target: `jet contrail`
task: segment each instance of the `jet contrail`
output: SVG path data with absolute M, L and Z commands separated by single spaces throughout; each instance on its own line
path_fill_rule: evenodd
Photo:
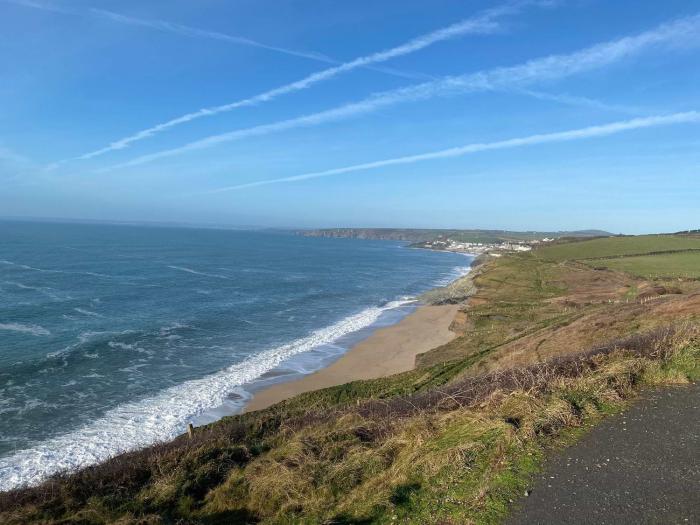
M 256 47 L 289 55 L 337 65 L 337 61 L 320 53 L 296 50 L 267 44 L 249 38 L 163 21 L 165 20 L 151 20 L 132 17 L 111 11 L 97 8 L 89 8 L 85 10 L 63 7 L 41 2 L 36 2 L 32 0 L 0 0 L 3 2 L 44 11 L 77 16 L 91 16 L 110 20 L 118 23 L 152 29 L 164 32 L 168 32 L 190 37 L 210 39 Z
M 478 92 L 518 90 L 543 80 L 555 80 L 607 66 L 636 55 L 645 50 L 663 45 L 688 44 L 690 37 L 697 39 L 700 29 L 700 14 L 659 26 L 647 32 L 613 41 L 598 44 L 570 54 L 554 55 L 532 60 L 516 66 L 503 67 L 455 77 L 446 77 L 433 81 L 375 94 L 363 100 L 316 113 L 295 118 L 233 131 L 204 138 L 178 147 L 144 155 L 122 163 L 104 168 L 98 172 L 106 172 L 139 165 L 191 151 L 205 149 L 219 144 L 298 128 L 323 124 L 370 113 L 382 108 L 405 102 L 429 99 L 435 97 Z
M 287 94 L 307 89 L 315 84 L 356 69 L 370 67 L 397 57 L 413 53 L 439 42 L 456 38 L 468 34 L 487 34 L 501 29 L 496 19 L 517 13 L 529 5 L 549 6 L 552 2 L 532 1 L 520 1 L 506 4 L 486 11 L 452 25 L 415 38 L 398 46 L 358 58 L 309 75 L 299 80 L 238 101 L 202 109 L 188 113 L 140 131 L 115 141 L 104 147 L 67 160 L 87 160 L 112 151 L 124 149 L 133 143 L 147 138 L 171 128 L 197 119 L 231 111 L 238 108 L 259 105 Z
M 686 123 L 700 123 L 700 112 L 695 111 L 641 118 L 582 128 L 567 131 L 532 135 L 524 137 L 486 143 L 475 143 L 438 151 L 377 161 L 287 177 L 251 182 L 217 189 L 206 192 L 206 194 L 217 193 L 273 184 L 294 182 L 380 168 L 388 166 L 410 164 L 429 160 L 459 157 L 484 151 L 507 149 L 549 143 L 569 141 L 606 136 L 632 130 Z

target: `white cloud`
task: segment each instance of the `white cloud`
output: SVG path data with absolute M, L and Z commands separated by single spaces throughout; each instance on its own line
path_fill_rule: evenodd
M 629 114 L 632 115 L 640 115 L 646 113 L 650 113 L 641 108 L 626 105 L 612 104 L 591 98 L 563 93 L 550 93 L 527 89 L 516 89 L 511 92 L 547 101 L 551 101 L 567 105 L 580 106 L 588 108 Z
M 136 18 L 103 9 L 92 8 L 88 11 L 96 16 L 108 19 L 112 21 L 129 25 L 144 27 L 161 31 L 173 33 L 188 37 L 205 38 L 265 49 L 293 56 L 301 57 L 328 63 L 335 63 L 336 61 L 320 53 L 301 51 L 267 44 L 251 39 L 235 35 L 227 34 L 174 23 L 162 20 L 149 20 Z
M 30 164 L 29 159 L 0 144 L 0 161 L 9 162 L 15 164 L 19 164 L 23 165 Z
M 211 39 L 237 44 L 261 48 L 293 56 L 301 57 L 327 63 L 337 63 L 336 61 L 320 53 L 296 50 L 267 44 L 251 39 L 239 36 L 169 22 L 162 20 L 151 20 L 132 17 L 104 9 L 90 8 L 83 10 L 71 8 L 30 0 L 0 0 L 3 2 L 40 10 L 69 15 L 82 16 L 92 16 L 105 19 L 122 24 L 148 28 L 155 30 L 177 34 L 188 37 Z
M 691 111 L 675 114 L 640 118 L 560 132 L 532 135 L 524 137 L 486 143 L 476 143 L 438 151 L 377 161 L 293 176 L 245 183 L 213 190 L 205 193 L 217 193 L 273 184 L 296 182 L 360 171 L 372 170 L 389 166 L 411 164 L 431 160 L 459 157 L 485 151 L 506 149 L 558 142 L 564 142 L 612 135 L 632 130 L 686 123 L 700 123 L 700 112 Z
M 179 147 L 144 155 L 123 163 L 104 168 L 102 172 L 139 165 L 191 151 L 204 149 L 212 146 L 253 136 L 259 136 L 301 127 L 317 125 L 367 114 L 382 108 L 400 103 L 423 100 L 443 96 L 489 91 L 519 90 L 541 81 L 559 79 L 601 68 L 639 54 L 654 47 L 673 46 L 680 42 L 697 41 L 700 28 L 700 14 L 665 24 L 644 33 L 597 45 L 569 54 L 554 55 L 532 60 L 520 65 L 498 68 L 460 76 L 448 77 L 399 89 L 377 93 L 359 102 L 348 104 L 320 112 L 278 122 L 233 131 L 204 138 Z
M 124 149 L 133 143 L 147 138 L 166 130 L 200 118 L 207 117 L 245 107 L 260 105 L 284 95 L 306 89 L 318 83 L 359 68 L 371 67 L 400 56 L 404 56 L 426 48 L 438 42 L 454 39 L 467 34 L 486 34 L 499 30 L 500 26 L 496 19 L 509 15 L 513 15 L 529 5 L 548 6 L 550 2 L 521 1 L 509 3 L 483 12 L 473 17 L 418 37 L 398 46 L 358 58 L 309 75 L 302 79 L 264 92 L 251 97 L 226 104 L 206 108 L 185 114 L 115 141 L 105 147 L 79 156 L 72 160 L 84 160 L 96 157 L 112 151 Z M 167 23 L 167 27 L 188 32 L 193 30 Z M 163 23 L 158 21 L 158 28 Z

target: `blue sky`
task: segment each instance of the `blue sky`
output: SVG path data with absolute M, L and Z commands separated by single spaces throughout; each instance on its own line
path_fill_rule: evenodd
M 203 223 L 289 227 L 343 226 L 470 227 L 546 230 L 592 228 L 631 233 L 700 228 L 700 1 L 529 0 L 496 2 L 453 0 L 399 0 L 340 2 L 313 0 L 162 1 L 0 0 L 0 216 Z

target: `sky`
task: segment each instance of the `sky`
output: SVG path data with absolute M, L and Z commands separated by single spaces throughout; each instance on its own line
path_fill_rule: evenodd
M 403 227 L 544 230 L 603 229 L 620 234 L 700 229 L 700 0 L 641 1 L 637 0 L 398 0 L 338 2 L 327 0 L 98 0 L 0 0 L 0 217 L 160 222 L 272 227 Z

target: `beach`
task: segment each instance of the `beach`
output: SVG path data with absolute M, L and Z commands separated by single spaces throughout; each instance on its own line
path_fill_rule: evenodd
M 456 304 L 448 305 L 423 305 L 396 324 L 377 330 L 366 339 L 357 344 L 331 365 L 313 373 L 292 381 L 273 385 L 254 394 L 253 398 L 245 408 L 246 412 L 262 409 L 302 393 L 338 385 L 357 380 L 372 379 L 408 371 L 414 368 L 417 355 L 449 342 L 456 336 L 449 328 L 460 306 Z

